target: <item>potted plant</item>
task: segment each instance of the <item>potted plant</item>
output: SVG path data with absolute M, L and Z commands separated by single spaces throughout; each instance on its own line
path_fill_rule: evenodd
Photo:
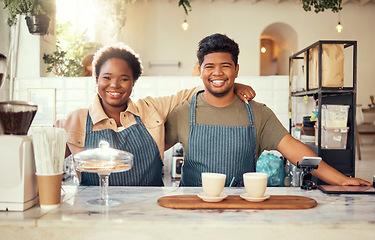
M 9 26 L 16 24 L 17 19 L 17 15 L 27 15 L 25 17 L 29 30 L 31 34 L 43 35 L 46 34 L 49 26 L 50 18 L 55 12 L 55 6 L 54 1 L 50 0 L 0 0 L 0 2 L 4 2 L 4 9 L 8 9 L 8 18 L 7 22 Z
M 62 24 L 56 23 L 56 50 L 52 53 L 48 54 L 44 54 L 43 59 L 44 63 L 48 65 L 46 73 L 50 73 L 51 72 L 57 76 L 70 77 L 78 77 L 83 76 L 83 65 L 82 61 L 85 56 L 92 54 L 96 51 L 102 46 L 98 43 L 86 41 L 87 37 L 86 34 L 86 30 L 82 32 L 79 30 L 75 30 L 70 22 Z

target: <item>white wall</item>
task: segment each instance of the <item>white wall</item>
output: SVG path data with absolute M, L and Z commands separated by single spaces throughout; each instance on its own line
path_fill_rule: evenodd
M 64 78 L 59 77 L 45 77 L 41 78 L 18 78 L 15 85 L 15 99 L 20 100 L 28 101 L 28 89 L 56 89 L 56 114 L 55 119 L 59 119 L 66 118 L 69 112 L 79 108 L 85 108 L 90 105 L 95 94 L 95 80 L 90 77 Z M 244 76 L 237 79 L 237 82 L 252 86 L 257 93 L 255 100 L 264 103 L 273 110 L 286 129 L 289 129 L 288 114 L 288 82 L 289 80 L 287 76 L 270 76 L 248 77 Z M 197 77 L 190 76 L 174 77 L 141 76 L 137 81 L 134 87 L 132 99 L 135 100 L 148 96 L 159 97 L 173 94 L 180 90 L 192 88 L 202 84 L 201 79 Z
M 7 16 L 7 11 L 3 10 L 1 5 L 0 8 L 0 53 L 4 54 L 8 59 L 9 49 L 10 27 L 6 24 Z M 9 84 L 4 80 L 2 81 L 4 82 L 0 88 L 0 101 L 4 101 L 9 99 Z
M 23 78 L 27 77 L 29 78 L 42 76 L 43 77 L 47 75 L 46 72 L 47 66 L 44 62 L 43 57 L 44 53 L 50 53 L 55 51 L 55 44 L 56 46 L 55 37 L 53 34 L 49 34 L 41 36 L 37 35 L 33 35 L 29 33 L 24 17 L 20 18 L 18 49 L 17 54 L 17 59 L 16 76 L 19 78 Z M 54 31 L 52 21 L 48 31 Z
M 375 4 L 371 3 L 361 6 L 351 3 L 344 4 L 341 13 L 341 23 L 345 29 L 339 35 L 335 30 L 338 20 L 338 15 L 328 11 L 321 13 L 305 12 L 299 2 L 283 1 L 277 4 L 273 1 L 262 1 L 254 3 L 244 0 L 232 1 L 216 0 L 218 1 L 198 0 L 192 1 L 192 10 L 187 17 L 190 27 L 186 32 L 181 29 L 181 24 L 185 18 L 183 9 L 178 7 L 176 1 L 156 0 L 138 1 L 128 12 L 122 39 L 140 53 L 144 63 L 144 72 L 147 76 L 151 70 L 148 66 L 149 61 L 168 60 L 181 61 L 180 75 L 190 75 L 196 60 L 195 53 L 198 41 L 207 35 L 217 32 L 224 33 L 236 40 L 240 46 L 240 76 L 259 76 L 259 58 L 259 39 L 264 29 L 275 23 L 283 23 L 289 25 L 296 31 L 298 40 L 296 49 L 300 50 L 319 40 L 358 40 L 358 103 L 368 106 L 370 94 L 375 95 L 375 85 L 373 81 L 375 74 L 374 62 L 375 56 L 375 50 L 373 42 L 375 35 L 374 27 L 375 19 Z
M 8 55 L 9 41 L 9 31 L 10 29 L 6 23 L 7 19 L 7 11 L 2 9 L 2 5 L 0 5 L 0 45 L 0 52 L 4 54 L 4 55 Z
M 19 78 L 38 78 L 41 76 L 47 76 L 46 72 L 47 66 L 43 60 L 44 53 L 50 53 L 54 51 L 56 45 L 54 31 L 55 33 L 54 20 L 52 19 L 48 30 L 48 34 L 43 36 L 29 34 L 24 15 L 19 15 L 16 25 L 9 27 L 6 22 L 8 17 L 8 10 L 2 10 L 2 4 L 0 4 L 0 52 L 7 56 L 8 65 L 7 74 L 10 79 Z M 10 93 L 13 89 L 13 85 L 12 81 L 8 79 L 0 88 L 0 101 L 3 101 L 15 99 Z M 33 84 L 31 81 L 28 85 Z
M 345 3 L 341 12 L 341 22 L 344 28 L 343 33 L 339 34 L 334 30 L 338 20 L 338 15 L 328 11 L 321 13 L 305 12 L 302 8 L 300 3 L 289 1 L 277 3 L 273 1 L 263 1 L 257 2 L 245 0 L 230 1 L 224 0 L 211 1 L 207 0 L 192 0 L 192 10 L 187 18 L 191 28 L 186 32 L 181 30 L 181 24 L 185 18 L 185 14 L 182 8 L 178 6 L 177 1 L 161 0 L 150 0 L 146 1 L 139 1 L 127 11 L 127 21 L 120 39 L 130 45 L 140 54 L 143 61 L 145 75 L 150 75 L 151 70 L 149 66 L 149 61 L 181 61 L 181 66 L 175 71 L 175 75 L 184 76 L 190 76 L 196 59 L 195 54 L 198 41 L 207 35 L 217 32 L 225 33 L 236 40 L 240 45 L 240 76 L 259 76 L 259 38 L 267 27 L 276 23 L 288 25 L 296 31 L 298 40 L 296 44 L 296 49 L 300 50 L 318 40 L 358 40 L 358 103 L 366 106 L 369 102 L 369 95 L 375 95 L 375 85 L 373 81 L 375 74 L 374 62 L 375 52 L 373 45 L 375 34 L 373 23 L 375 22 L 375 6 L 373 2 L 361 6 L 351 3 Z M 40 60 L 34 54 L 26 64 L 20 64 L 18 71 L 19 77 L 24 74 L 32 72 L 37 78 L 45 73 L 41 71 Z M 9 28 L 5 22 L 7 12 L 0 8 L 0 32 L 0 50 L 7 52 L 9 43 Z M 23 45 L 40 51 L 40 57 L 51 49 L 45 49 L 45 42 L 48 46 L 51 35 L 43 38 L 37 43 L 22 40 Z M 105 27 L 101 26 L 97 28 L 104 43 L 108 37 L 105 33 Z M 27 60 L 31 57 L 26 52 L 21 51 Z M 100 19 L 100 14 L 96 17 Z

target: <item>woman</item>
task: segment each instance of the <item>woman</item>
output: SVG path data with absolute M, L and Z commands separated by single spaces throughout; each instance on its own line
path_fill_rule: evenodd
M 88 109 L 79 109 L 70 113 L 67 119 L 57 121 L 56 126 L 67 130 L 67 147 L 66 156 L 88 149 L 97 148 L 100 141 L 104 140 L 108 141 L 111 147 L 129 152 L 134 155 L 134 162 L 131 170 L 124 172 L 111 174 L 109 185 L 148 186 L 163 186 L 162 175 L 164 144 L 164 123 L 171 110 L 183 101 L 192 97 L 197 91 L 199 87 L 189 90 L 183 90 L 172 96 L 156 98 L 147 97 L 134 103 L 130 98 L 133 87 L 142 72 L 141 60 L 131 48 L 123 43 L 119 43 L 104 47 L 95 54 L 93 62 L 93 72 L 97 85 L 97 94 L 93 102 Z M 81 172 L 81 185 L 98 185 L 98 178 L 97 174 Z M 250 87 L 238 84 L 237 91 L 243 101 L 250 100 L 255 94 Z

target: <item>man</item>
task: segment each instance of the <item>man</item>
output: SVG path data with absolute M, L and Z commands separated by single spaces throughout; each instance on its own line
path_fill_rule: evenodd
M 197 55 L 199 62 L 199 69 L 201 78 L 205 87 L 205 91 L 197 93 L 193 99 L 184 102 L 173 110 L 166 121 L 166 142 L 169 146 L 181 141 L 186 153 L 182 170 L 181 186 L 201 186 L 201 172 L 215 172 L 227 174 L 226 187 L 235 178 L 239 186 L 243 186 L 242 173 L 256 171 L 256 160 L 264 150 L 277 150 L 285 157 L 295 165 L 305 156 L 317 156 L 310 148 L 292 137 L 269 108 L 263 104 L 252 101 L 247 104 L 240 101 L 233 91 L 233 86 L 239 70 L 238 59 L 239 51 L 238 44 L 223 34 L 214 34 L 201 40 L 198 47 Z M 313 172 L 316 177 L 330 184 L 339 185 L 370 185 L 370 183 L 360 179 L 347 177 L 325 163 L 321 161 L 318 169 Z

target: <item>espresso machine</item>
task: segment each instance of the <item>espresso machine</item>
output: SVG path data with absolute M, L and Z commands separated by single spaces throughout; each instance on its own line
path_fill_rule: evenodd
M 184 157 L 183 156 L 183 148 L 181 143 L 174 144 L 172 156 L 172 160 L 171 177 L 173 181 L 179 181 L 181 178 L 181 174 Z
M 18 101 L 8 101 L 6 102 L 0 102 L 0 128 L 2 128 L 0 139 L 0 211 L 23 211 L 32 207 L 38 202 L 38 195 L 36 178 L 35 173 L 35 163 L 32 143 L 32 139 L 27 134 L 38 108 L 35 104 Z

